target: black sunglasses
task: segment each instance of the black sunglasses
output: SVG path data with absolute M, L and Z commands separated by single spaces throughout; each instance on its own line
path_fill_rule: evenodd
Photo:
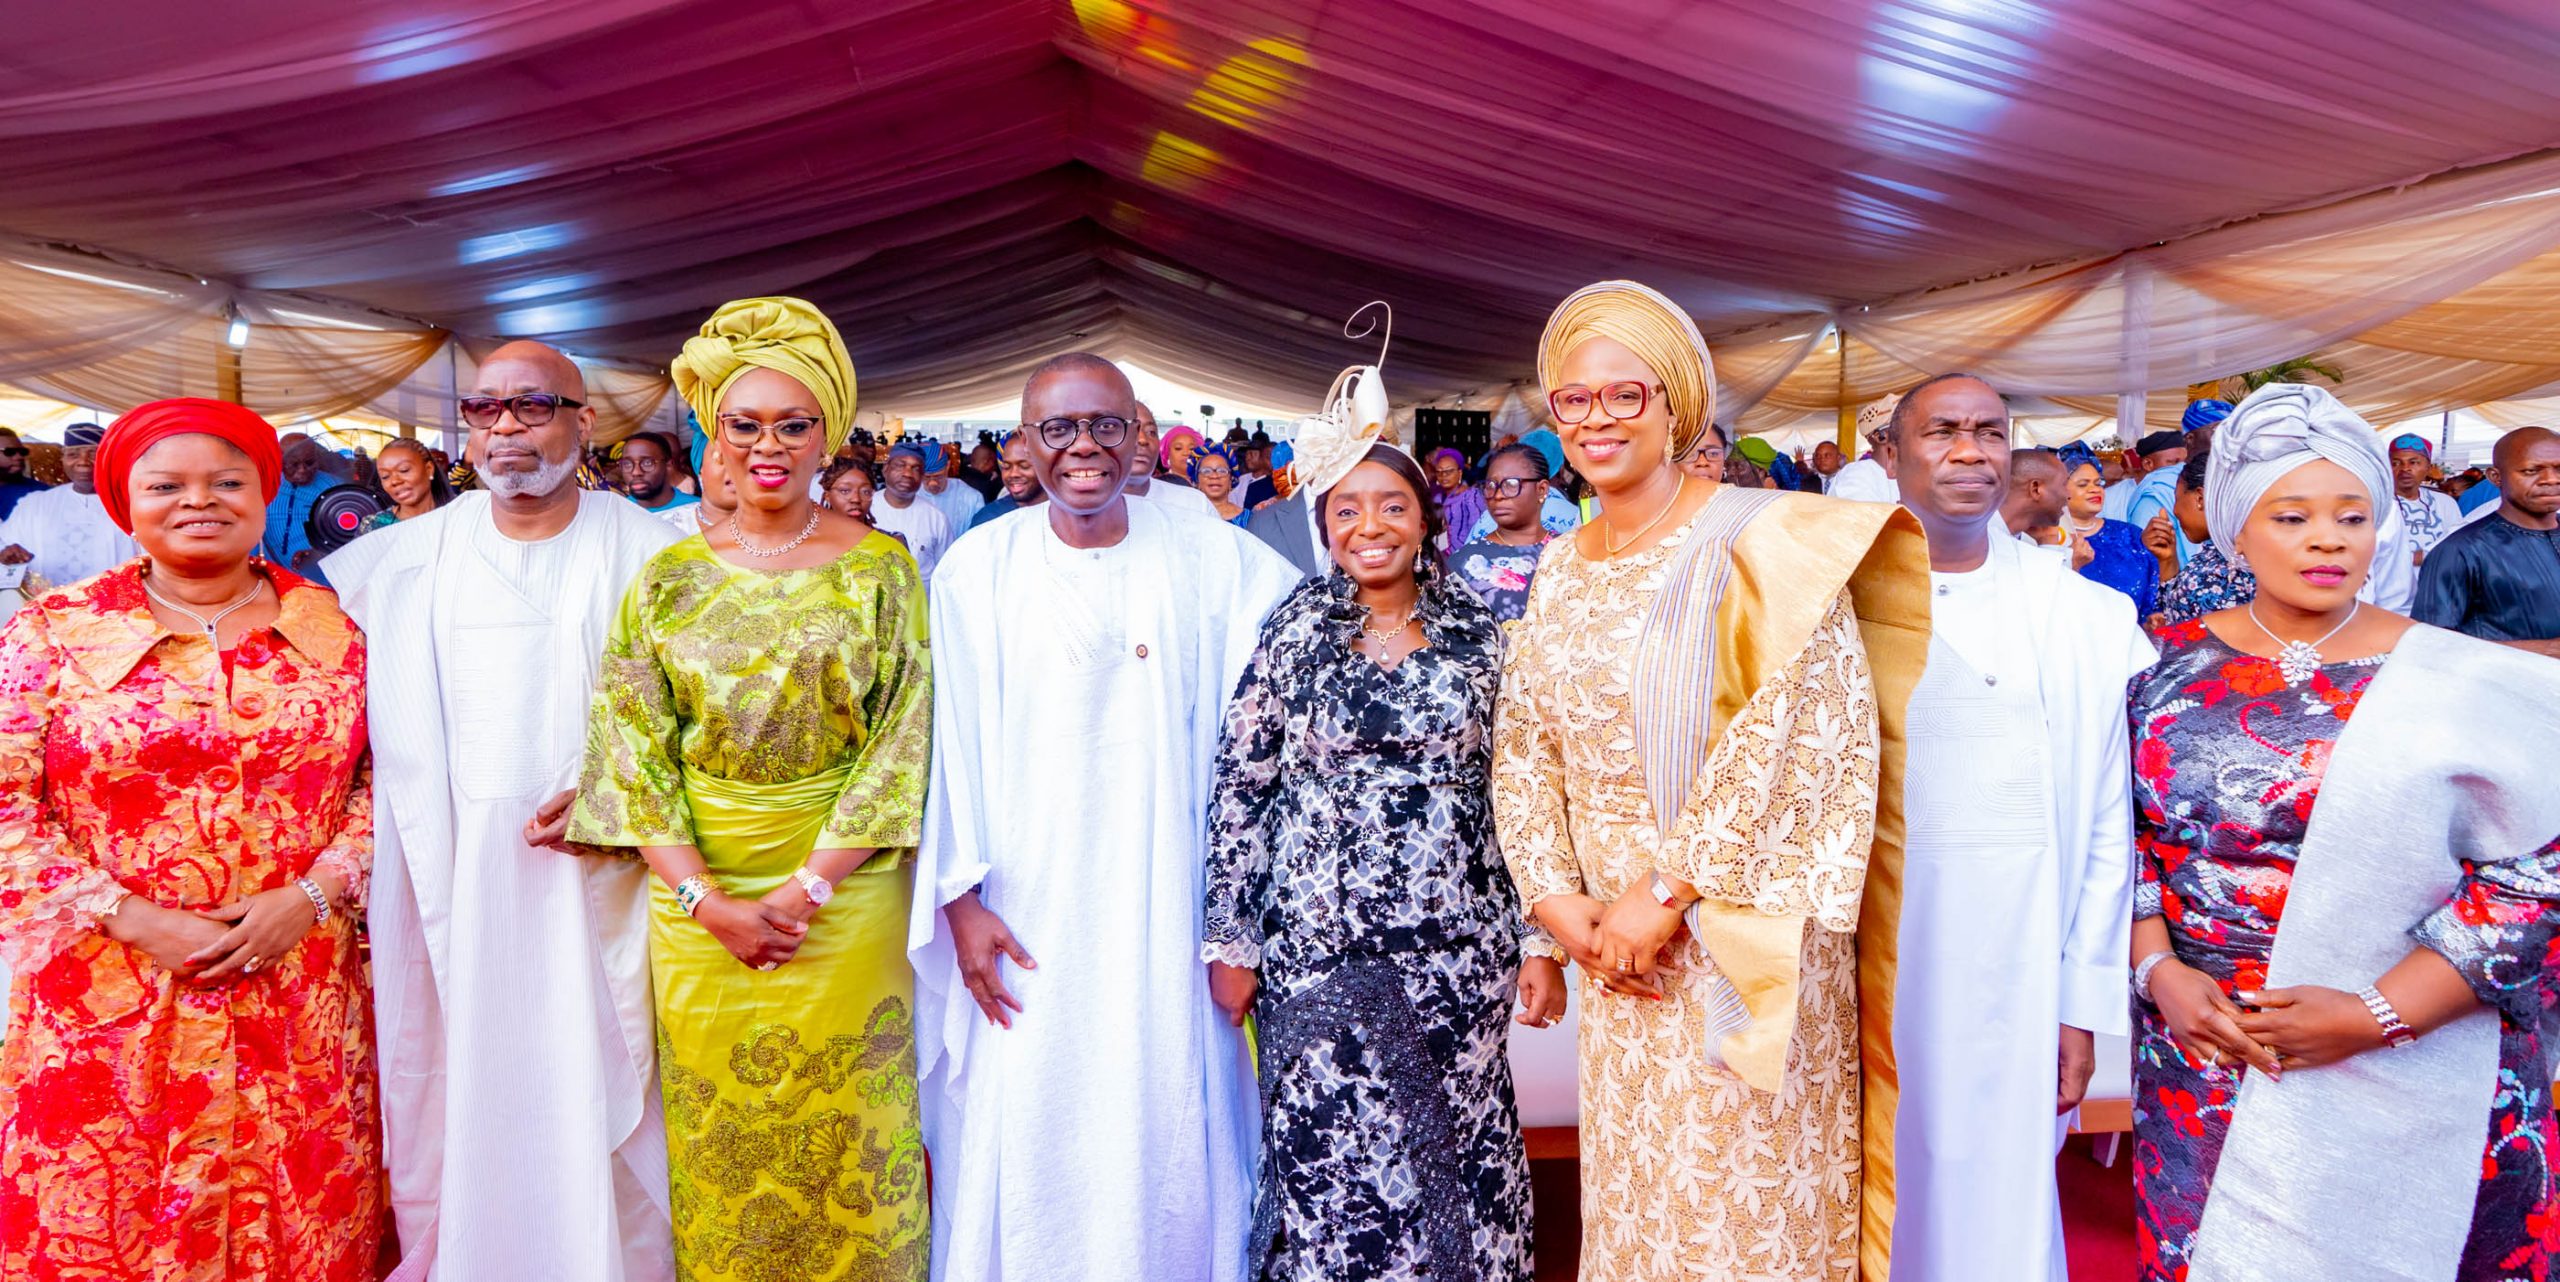
M 482 430 L 495 424 L 503 413 L 512 415 L 519 424 L 528 428 L 548 425 L 560 408 L 583 408 L 584 402 L 554 393 L 532 392 L 503 398 L 484 396 L 463 397 L 458 402 L 459 415 L 467 426 Z

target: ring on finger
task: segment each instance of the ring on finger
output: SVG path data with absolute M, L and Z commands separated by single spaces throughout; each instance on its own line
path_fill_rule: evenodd
M 779 962 L 767 961 L 757 966 L 760 971 L 770 972 L 777 968 Z
M 1616 964 L 1616 969 L 1622 973 L 1631 972 L 1633 968 L 1633 962 L 1631 958 L 1620 958 Z
M 252 957 L 247 960 L 242 969 L 244 973 L 256 973 L 263 964 L 262 959 Z

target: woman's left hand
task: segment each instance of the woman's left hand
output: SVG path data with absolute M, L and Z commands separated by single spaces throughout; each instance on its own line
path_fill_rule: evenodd
M 2380 1025 L 2358 996 L 2337 989 L 2313 986 L 2297 986 L 2235 994 L 2240 1002 L 2257 1010 L 2244 1009 L 2235 1022 L 2245 1034 L 2277 1055 L 2283 1070 L 2332 1064 L 2385 1044 Z
M 316 910 L 309 896 L 297 885 L 285 885 L 197 915 L 234 926 L 218 940 L 188 957 L 189 964 L 207 967 L 193 978 L 199 984 L 223 983 L 274 964 L 299 943 L 316 923 Z
M 1662 952 L 1682 927 L 1682 912 L 1658 902 L 1642 885 L 1630 889 L 1606 909 L 1599 924 L 1595 949 L 1601 964 L 1617 974 L 1650 977 L 1658 968 L 1667 964 Z

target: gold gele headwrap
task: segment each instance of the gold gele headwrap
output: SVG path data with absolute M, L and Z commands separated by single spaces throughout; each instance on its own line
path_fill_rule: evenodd
M 824 425 L 826 450 L 830 456 L 842 448 L 853 430 L 856 405 L 856 376 L 852 360 L 837 329 L 823 312 L 804 300 L 788 297 L 760 297 L 729 302 L 718 308 L 672 362 L 670 371 L 676 391 L 693 411 L 706 434 L 716 425 L 719 404 L 729 387 L 749 369 L 768 368 L 800 380 L 816 400 Z
M 1636 282 L 1615 279 L 1587 286 L 1566 297 L 1551 315 L 1540 342 L 1537 365 L 1543 390 L 1551 391 L 1560 384 L 1560 368 L 1569 354 L 1588 340 L 1605 336 L 1628 348 L 1655 373 L 1674 421 L 1674 430 L 1667 444 L 1668 461 L 1675 463 L 1693 451 L 1707 436 L 1716 411 L 1715 379 L 1710 352 L 1689 314 L 1658 291 Z

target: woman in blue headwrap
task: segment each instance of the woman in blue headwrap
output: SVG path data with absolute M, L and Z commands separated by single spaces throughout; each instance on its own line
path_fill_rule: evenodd
M 2159 664 L 2133 682 L 2130 707 L 2136 840 L 2134 1110 L 2143 1281 L 2355 1277 L 2480 1282 L 2546 1277 L 2559 1239 L 2550 1155 L 2554 992 L 2560 990 L 2560 791 L 2549 787 L 2549 745 L 2560 740 L 2560 668 L 2515 650 L 2423 625 L 2357 598 L 2379 557 L 2393 554 L 2382 522 L 2394 499 L 2390 473 L 2374 429 L 2321 388 L 2276 384 L 2249 396 L 2218 429 L 2202 493 L 2211 545 L 2256 576 L 2249 599 L 2164 630 Z
M 2127 522 L 2106 519 L 2101 515 L 2106 496 L 2103 473 L 2095 454 L 2087 445 L 2075 442 L 2059 451 L 2066 475 L 2067 503 L 2064 524 L 2068 537 L 2091 548 L 2092 556 L 2081 568 L 2081 575 L 2124 593 L 2134 601 L 2137 619 L 2148 619 L 2156 609 L 2160 580 L 2159 561 L 2144 544 L 2141 531 Z
M 1203 497 L 1208 499 L 1220 518 L 1240 527 L 1245 526 L 1251 512 L 1235 500 L 1235 483 L 1242 466 L 1234 451 L 1222 444 L 1201 445 L 1190 454 L 1187 465 L 1188 481 Z

